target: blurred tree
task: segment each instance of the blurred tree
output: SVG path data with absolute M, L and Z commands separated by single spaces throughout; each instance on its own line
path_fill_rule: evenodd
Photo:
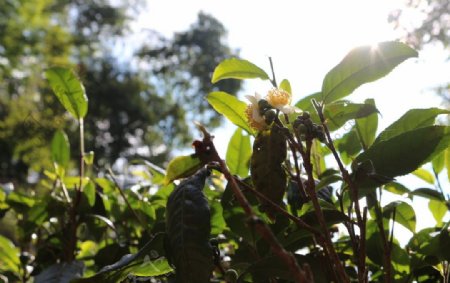
M 235 80 L 223 80 L 212 86 L 211 79 L 212 72 L 219 62 L 233 55 L 233 53 L 228 46 L 223 43 L 226 30 L 222 24 L 215 18 L 200 11 L 197 21 L 185 32 L 176 33 L 173 39 L 168 40 L 160 37 L 158 47 L 146 45 L 142 49 L 139 54 L 150 63 L 150 71 L 159 81 L 159 91 L 169 93 L 186 109 L 189 120 L 199 121 L 210 126 L 217 126 L 220 121 L 220 116 L 216 115 L 204 98 L 209 92 L 220 90 L 235 94 L 240 88 L 240 82 Z
M 189 127 L 185 120 L 193 118 L 211 126 L 218 126 L 219 117 L 208 108 L 203 98 L 205 94 L 220 87 L 224 90 L 234 93 L 240 88 L 240 83 L 228 82 L 212 86 L 209 73 L 220 60 L 236 54 L 225 43 L 226 29 L 212 16 L 200 14 L 198 20 L 189 30 L 176 34 L 173 40 L 160 37 L 156 40 L 149 38 L 140 43 L 142 47 L 138 57 L 126 58 L 130 62 L 134 60 L 150 63 L 147 70 L 134 70 L 121 58 L 113 58 L 116 44 L 127 39 L 129 32 L 129 24 L 143 4 L 142 0 L 128 1 L 117 6 L 117 1 L 103 0 L 84 1 L 50 0 L 7 0 L 0 7 L 0 183 L 13 180 L 23 181 L 30 167 L 37 171 L 49 166 L 48 142 L 56 129 L 73 126 L 73 121 L 64 113 L 62 108 L 51 93 L 42 77 L 43 70 L 52 65 L 67 65 L 75 67 L 85 85 L 91 105 L 86 120 L 86 149 L 96 151 L 96 161 L 98 165 L 112 163 L 119 157 L 142 155 L 159 164 L 165 162 L 172 148 L 185 145 L 189 138 Z M 69 131 L 75 153 L 78 145 L 77 131 Z
M 417 48 L 421 48 L 426 45 L 435 44 L 441 44 L 446 51 L 450 54 L 450 2 L 447 0 L 407 0 L 405 4 L 405 8 L 396 10 L 391 12 L 388 18 L 389 22 L 394 24 L 395 28 L 403 31 L 403 40 Z M 441 96 L 445 106 L 450 107 L 450 83 L 447 82 L 435 89 L 437 94 Z

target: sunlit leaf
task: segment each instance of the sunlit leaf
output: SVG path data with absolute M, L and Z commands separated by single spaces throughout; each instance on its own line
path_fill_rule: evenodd
M 51 153 L 52 161 L 54 162 L 55 166 L 56 167 L 61 166 L 64 168 L 66 167 L 70 159 L 70 146 L 68 138 L 64 131 L 60 130 L 54 134 L 51 144 Z
M 95 192 L 96 194 L 95 184 L 90 180 L 83 189 L 83 193 L 84 193 L 87 199 L 90 206 L 93 207 L 95 203 Z
M 449 182 L 450 180 L 450 149 L 447 149 L 445 153 L 445 166 L 447 170 L 447 175 Z
M 86 95 L 84 87 L 79 80 L 75 74 L 69 69 L 64 68 L 60 67 L 52 67 L 45 72 L 46 76 L 49 82 L 52 89 L 59 100 L 66 110 L 70 113 L 77 119 L 84 118 L 87 112 L 88 108 L 88 99 Z
M 432 199 L 430 199 L 428 205 L 429 209 L 433 216 L 437 224 L 437 226 L 442 226 L 443 222 L 443 218 L 445 215 L 449 210 L 449 209 L 444 201 L 440 200 Z
M 283 79 L 280 84 L 279 86 L 281 90 L 282 89 L 291 94 L 292 94 L 291 84 L 290 83 L 287 79 Z
M 359 164 L 364 161 L 369 161 L 372 163 L 376 173 L 382 176 L 390 178 L 407 174 L 415 170 L 421 165 L 433 158 L 437 154 L 449 146 L 450 138 L 450 127 L 440 126 L 430 126 L 403 133 L 385 141 L 375 144 L 366 151 L 362 153 L 355 159 L 354 163 Z M 373 186 L 366 184 L 358 184 L 365 186 Z
M 163 236 L 162 234 L 158 234 L 153 238 L 140 250 L 135 254 L 128 254 L 124 256 L 118 261 L 111 265 L 103 267 L 98 273 L 93 276 L 72 281 L 72 283 L 85 283 L 108 282 L 121 282 L 125 279 L 130 279 L 131 281 L 135 281 L 137 277 L 143 277 L 158 276 L 166 274 L 172 271 L 172 269 L 167 261 L 158 251 L 161 251 Z
M 14 273 L 18 274 L 20 269 L 19 250 L 18 248 L 14 246 L 13 242 L 11 241 L 7 238 L 1 235 L 0 236 L 0 270 L 3 271 L 10 271 Z
M 401 184 L 396 182 L 389 182 L 391 183 L 387 183 L 384 187 L 385 190 L 395 194 L 402 195 L 406 193 L 409 193 L 410 191 L 408 188 Z
M 390 72 L 398 65 L 407 59 L 419 56 L 415 50 L 400 42 L 383 42 L 376 45 L 358 47 L 349 52 L 345 58 L 325 76 L 322 87 L 322 101 L 326 104 L 342 98 L 352 93 L 357 88 L 363 84 L 374 81 L 386 75 Z
M 422 168 L 419 168 L 417 169 L 410 174 L 412 174 L 426 182 L 430 184 L 434 184 L 435 180 L 434 176 L 428 171 L 426 169 Z
M 447 149 L 436 156 L 432 161 L 432 165 L 433 171 L 435 174 L 439 174 L 444 168 L 445 164 L 445 155 L 447 151 L 450 151 L 450 149 Z
M 221 80 L 233 78 L 234 79 L 248 79 L 259 78 L 263 80 L 270 79 L 266 72 L 257 66 L 250 62 L 246 60 L 234 58 L 230 58 L 223 61 L 216 67 L 213 73 L 211 83 L 215 83 Z
M 226 162 L 228 166 L 231 173 L 237 175 L 241 177 L 247 177 L 249 170 L 249 162 L 251 155 L 251 150 L 250 137 L 247 135 L 243 135 L 242 129 L 238 128 L 234 133 L 228 145 L 226 156 Z
M 180 156 L 175 158 L 170 161 L 166 170 L 165 180 L 164 181 L 166 185 L 175 180 L 183 178 L 190 176 L 196 172 L 197 170 L 201 168 L 202 164 L 199 158 L 192 155 L 186 156 Z
M 246 103 L 239 100 L 236 97 L 224 92 L 212 92 L 207 95 L 208 101 L 213 107 L 216 111 L 223 115 L 236 125 L 247 131 L 248 133 L 253 134 L 253 131 L 248 124 L 247 119 L 245 115 L 245 111 L 247 107 Z
M 384 217 L 392 220 L 394 208 L 395 210 L 395 221 L 403 226 L 409 230 L 413 233 L 415 232 L 416 224 L 416 217 L 414 209 L 408 203 L 400 201 L 390 203 L 384 207 L 383 211 Z
M 92 151 L 88 152 L 87 152 L 83 155 L 83 159 L 86 165 L 92 165 L 94 161 L 94 152 Z
M 450 111 L 442 109 L 436 108 L 430 108 L 428 109 L 412 109 L 408 111 L 401 117 L 396 121 L 389 126 L 379 134 L 374 143 L 376 143 L 387 140 L 393 137 L 408 131 L 423 127 L 430 126 L 434 125 L 435 120 L 438 115 L 442 114 L 446 114 L 450 113 Z

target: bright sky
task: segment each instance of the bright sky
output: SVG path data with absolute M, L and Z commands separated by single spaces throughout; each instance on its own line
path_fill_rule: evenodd
M 173 0 L 148 0 L 148 7 L 133 30 L 139 33 L 146 29 L 154 29 L 169 37 L 175 32 L 186 30 L 190 24 L 196 21 L 197 13 L 201 10 L 212 15 L 222 22 L 228 31 L 228 42 L 234 48 L 239 48 L 241 57 L 254 63 L 269 72 L 268 55 L 273 58 L 278 81 L 284 78 L 290 79 L 295 101 L 320 89 L 324 75 L 341 60 L 350 49 L 357 46 L 395 39 L 398 35 L 387 22 L 389 12 L 401 6 L 402 1 L 394 0 L 340 0 L 292 1 L 284 0 L 270 1 L 262 0 L 258 1 L 232 0 L 224 1 L 204 0 L 177 1 Z M 374 98 L 381 113 L 379 131 L 393 122 L 409 109 L 435 107 L 440 106 L 440 99 L 434 95 L 430 89 L 438 84 L 449 81 L 450 64 L 445 64 L 446 54 L 438 48 L 429 48 L 421 52 L 418 59 L 411 59 L 402 64 L 386 77 L 360 88 L 347 98 L 355 102 L 363 102 L 365 98 Z M 264 95 L 271 86 L 269 82 L 254 80 L 246 84 L 245 90 L 239 95 L 252 94 L 256 91 Z M 227 123 L 222 130 L 216 132 L 218 146 L 224 154 L 230 136 L 235 127 Z M 420 219 L 419 227 L 430 221 L 429 217 Z M 426 184 L 414 179 L 413 188 Z M 421 212 L 416 211 L 420 218 Z

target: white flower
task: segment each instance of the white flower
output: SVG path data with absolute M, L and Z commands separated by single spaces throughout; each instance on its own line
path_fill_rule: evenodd
M 297 107 L 293 106 L 290 105 L 291 101 L 291 94 L 285 90 L 279 89 L 273 88 L 275 89 L 270 90 L 267 95 L 266 98 L 269 104 L 273 107 L 279 110 L 285 114 L 297 113 L 302 112 Z
M 261 96 L 257 93 L 254 94 L 256 95 L 252 96 L 247 95 L 246 97 L 250 102 L 245 111 L 247 118 L 248 121 L 251 127 L 257 130 L 263 130 L 268 127 L 267 126 L 267 125 L 264 118 L 260 115 L 259 106 L 258 102 L 261 100 Z

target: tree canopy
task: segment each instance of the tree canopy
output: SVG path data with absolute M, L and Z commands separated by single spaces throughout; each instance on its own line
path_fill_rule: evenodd
M 0 160 L 0 181 L 25 180 L 29 167 L 39 172 L 49 164 L 49 154 L 46 142 L 58 128 L 73 129 L 74 121 L 65 114 L 43 81 L 42 72 L 50 66 L 67 66 L 75 68 L 86 88 L 90 100 L 89 115 L 85 122 L 86 134 L 86 148 L 99 154 L 95 162 L 100 165 L 111 164 L 119 157 L 143 156 L 159 165 L 165 162 L 173 148 L 184 147 L 190 136 L 189 130 L 192 126 L 185 122 L 197 108 L 197 120 L 211 126 L 219 126 L 220 117 L 207 107 L 204 97 L 210 91 L 220 88 L 235 93 L 240 87 L 240 83 L 230 82 L 214 87 L 209 81 L 209 75 L 213 66 L 226 57 L 238 55 L 226 45 L 226 30 L 221 23 L 208 14 L 200 13 L 197 21 L 188 30 L 177 33 L 174 38 L 150 36 L 133 48 L 140 51 L 128 58 L 115 58 L 117 44 L 125 42 L 130 32 L 129 25 L 145 2 L 140 0 L 119 4 L 109 0 L 81 1 L 47 0 L 30 1 L 12 0 L 1 6 L 0 35 L 0 149 L 2 153 Z M 136 61 L 148 68 L 131 68 L 131 63 Z M 69 135 L 75 136 L 78 132 L 68 130 Z M 78 148 L 76 141 L 72 146 Z

